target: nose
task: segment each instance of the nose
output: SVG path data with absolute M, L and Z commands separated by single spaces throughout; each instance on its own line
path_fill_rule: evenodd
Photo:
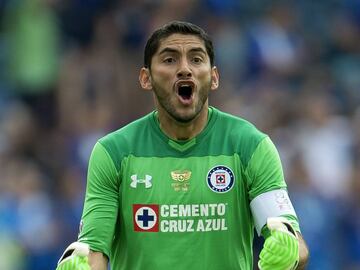
M 185 59 L 181 61 L 180 64 L 177 74 L 177 77 L 180 78 L 188 78 L 192 76 L 192 72 L 189 66 L 189 65 Z

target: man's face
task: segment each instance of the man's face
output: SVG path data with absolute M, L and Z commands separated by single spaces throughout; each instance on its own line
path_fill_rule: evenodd
M 159 110 L 164 110 L 174 119 L 179 122 L 187 123 L 194 119 L 200 112 L 207 103 L 208 94 L 211 89 L 216 89 L 218 84 L 218 75 L 216 67 L 211 67 L 210 60 L 203 41 L 195 35 L 173 34 L 162 40 L 157 51 L 153 56 L 149 72 L 151 87 L 155 94 Z

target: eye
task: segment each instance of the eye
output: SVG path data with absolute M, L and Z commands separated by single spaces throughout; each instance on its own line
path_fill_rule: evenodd
M 196 56 L 195 58 L 194 56 L 192 60 L 193 62 L 199 64 L 197 63 L 202 63 L 203 61 L 204 60 L 200 57 Z
M 174 63 L 175 61 L 176 60 L 172 57 L 167 57 L 162 61 L 165 63 Z

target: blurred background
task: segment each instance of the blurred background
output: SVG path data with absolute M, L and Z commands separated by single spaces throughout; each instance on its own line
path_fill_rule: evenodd
M 261 130 L 269 134 L 279 149 L 291 197 L 299 216 L 304 237 L 309 245 L 311 253 L 309 270 L 360 269 L 360 4 L 358 0 L 251 1 L 229 0 L 111 0 L 0 0 L 0 269 L 15 270 L 42 270 L 55 269 L 56 262 L 66 246 L 76 239 L 83 204 L 87 164 L 90 152 L 97 139 L 110 132 L 153 110 L 152 94 L 141 91 L 137 77 L 142 64 L 143 48 L 150 33 L 159 26 L 171 20 L 187 20 L 202 26 L 213 38 L 216 50 L 216 64 L 221 72 L 220 89 L 211 95 L 211 105 L 249 120 Z M 260 249 L 261 241 L 256 238 L 255 253 Z

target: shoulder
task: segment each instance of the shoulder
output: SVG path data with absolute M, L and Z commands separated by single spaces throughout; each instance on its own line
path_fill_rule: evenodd
M 226 130 L 231 137 L 243 141 L 249 141 L 260 142 L 264 138 L 268 136 L 259 130 L 255 125 L 247 120 L 237 116 L 224 112 L 214 108 L 217 112 L 218 118 L 218 128 Z
M 217 116 L 216 127 L 214 131 L 217 137 L 221 138 L 221 142 L 231 146 L 232 150 L 238 153 L 243 163 L 247 163 L 255 151 L 263 140 L 268 137 L 268 135 L 260 131 L 255 125 L 248 121 L 240 117 L 223 112 L 219 110 L 215 109 Z

